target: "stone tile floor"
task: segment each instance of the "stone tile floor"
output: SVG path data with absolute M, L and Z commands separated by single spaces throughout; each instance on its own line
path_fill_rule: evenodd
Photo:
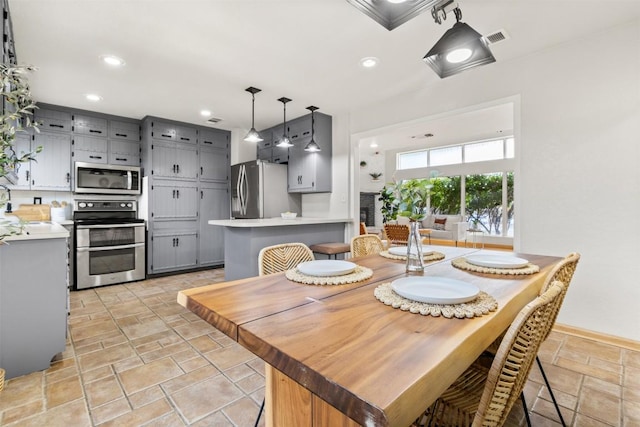
M 76 292 L 72 292 L 67 349 L 57 356 L 49 369 L 6 381 L 4 390 L 0 394 L 0 426 L 59 426 L 63 427 L 90 426 L 253 426 L 264 394 L 264 363 L 217 330 L 176 303 L 176 293 L 181 290 L 224 280 L 222 268 Z M 573 426 L 640 426 L 640 353 L 599 342 L 554 332 L 539 351 L 548 376 L 561 403 L 565 420 Z M 535 365 L 525 389 L 533 426 L 558 426 L 557 416 Z M 524 415 L 518 404 L 511 415 L 508 425 L 522 425 Z

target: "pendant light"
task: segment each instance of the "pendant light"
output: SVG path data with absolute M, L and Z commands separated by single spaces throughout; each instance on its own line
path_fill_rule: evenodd
M 307 110 L 311 111 L 312 126 L 311 127 L 311 139 L 309 143 L 305 146 L 304 150 L 308 152 L 317 152 L 321 151 L 319 145 L 315 142 L 314 137 L 314 128 L 315 124 L 314 119 L 314 112 L 320 108 L 314 106 L 310 106 L 306 108 Z
M 244 141 L 248 142 L 255 143 L 263 141 L 260 135 L 255 128 L 254 123 L 254 114 L 255 94 L 262 90 L 254 87 L 250 87 L 244 90 L 252 94 L 252 122 L 250 130 L 244 139 Z
M 277 100 L 283 103 L 283 135 L 275 146 L 283 148 L 291 147 L 295 146 L 291 142 L 288 136 L 288 131 L 286 119 L 286 104 L 292 100 L 286 97 L 282 97 Z
M 453 11 L 457 22 L 438 41 L 422 59 L 442 78 L 450 76 L 475 67 L 491 63 L 496 61 L 485 38 L 466 23 L 461 22 L 462 14 L 461 10 L 457 6 Z M 441 23 L 441 18 L 435 7 L 432 13 L 437 23 Z M 442 15 L 446 20 L 446 10 L 441 10 Z

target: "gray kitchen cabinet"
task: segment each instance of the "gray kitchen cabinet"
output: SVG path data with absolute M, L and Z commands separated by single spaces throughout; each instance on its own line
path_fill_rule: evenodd
M 179 219 L 196 219 L 198 216 L 198 191 L 197 186 L 193 183 L 176 182 L 175 181 L 154 181 L 151 187 L 152 199 L 151 218 L 154 220 Z
M 197 130 L 190 126 L 177 124 L 172 122 L 157 120 L 153 120 L 150 122 L 151 130 L 151 138 L 158 140 L 173 141 L 188 144 L 197 144 Z
M 140 141 L 118 140 L 109 140 L 108 164 L 117 165 L 140 166 L 141 161 L 140 154 Z
M 199 154 L 200 172 L 200 181 L 229 181 L 230 165 L 228 150 L 209 146 L 201 146 Z
M 35 110 L 34 115 L 35 119 L 39 124 L 40 131 L 49 132 L 64 132 L 68 133 L 72 131 L 73 120 L 71 113 L 64 111 L 58 111 L 58 110 L 40 107 L 39 109 Z
M 198 179 L 198 156 L 197 147 L 194 145 L 163 141 L 153 141 L 151 146 L 152 166 L 151 172 L 154 178 L 164 178 L 194 180 Z
M 199 264 L 203 266 L 214 265 L 222 265 L 224 262 L 224 227 L 209 225 L 207 221 L 217 219 L 230 219 L 230 208 L 229 189 L 227 184 L 207 184 L 200 187 L 199 232 Z
M 31 162 L 27 162 L 25 163 L 19 163 L 16 167 L 15 172 L 18 178 L 16 184 L 10 186 L 11 189 L 18 190 L 30 190 L 31 174 Z M 21 156 L 32 151 L 36 145 L 32 142 L 33 138 L 31 133 L 17 133 L 14 142 L 14 150 L 17 156 Z
M 107 119 L 79 114 L 74 114 L 74 121 L 73 132 L 77 134 L 88 135 L 98 137 L 107 137 Z
M 210 147 L 220 149 L 229 149 L 229 144 L 230 134 L 228 131 L 224 131 L 215 129 L 204 129 L 199 131 L 199 136 L 198 140 L 201 147 Z
M 72 143 L 72 157 L 73 161 L 86 162 L 102 164 L 108 163 L 108 143 L 107 139 L 81 135 L 74 135 Z
M 152 227 L 151 238 L 149 246 L 148 266 L 153 273 L 162 273 L 193 268 L 198 265 L 198 246 L 197 221 L 182 221 L 168 222 L 164 221 L 154 223 Z
M 30 240 L 13 240 L 10 244 L 0 245 L 0 367 L 5 369 L 7 379 L 49 368 L 51 359 L 57 354 L 65 350 L 67 325 L 67 239 L 63 238 Z
M 113 120 L 109 120 L 109 128 L 108 137 L 111 141 L 120 140 L 124 140 L 140 142 L 140 126 L 138 123 Z
M 322 151 L 313 153 L 303 150 L 311 139 L 311 114 L 293 120 L 290 125 L 289 136 L 294 146 L 289 148 L 288 169 L 288 188 L 289 192 L 301 193 L 332 192 L 332 120 L 331 116 L 315 112 L 314 140 L 320 147 Z
M 36 157 L 36 161 L 30 162 L 30 190 L 71 191 L 71 136 L 67 134 L 46 132 L 40 132 L 34 136 L 35 147 L 42 146 L 43 150 Z

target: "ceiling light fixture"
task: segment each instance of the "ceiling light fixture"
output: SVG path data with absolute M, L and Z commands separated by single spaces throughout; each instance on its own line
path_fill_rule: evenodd
M 314 138 L 315 126 L 314 116 L 314 112 L 320 108 L 314 106 L 310 106 L 305 108 L 310 111 L 311 111 L 311 117 L 312 121 L 311 130 L 311 139 L 307 145 L 305 146 L 304 150 L 308 152 L 317 152 L 321 151 L 319 145 L 315 142 Z
M 496 60 L 488 46 L 488 43 L 482 35 L 465 23 L 460 22 L 463 14 L 454 0 L 443 0 L 432 8 L 432 15 L 436 23 L 441 24 L 446 18 L 447 11 L 453 11 L 457 22 L 440 38 L 423 59 L 442 79 L 475 67 L 495 62 Z
M 255 128 L 254 121 L 254 112 L 255 98 L 255 94 L 260 92 L 262 90 L 254 87 L 250 87 L 244 90 L 252 94 L 252 117 L 251 128 L 250 130 L 244 139 L 244 141 L 248 142 L 255 143 L 263 141 L 260 135 Z
M 390 31 L 413 18 L 421 13 L 428 11 L 438 0 L 389 0 L 385 1 L 377 0 L 346 0 L 352 5 Z
M 125 65 L 125 61 L 122 59 L 116 56 L 112 55 L 103 55 L 99 57 L 103 62 L 111 66 L 118 67 Z
M 379 62 L 379 59 L 375 57 L 365 57 L 360 60 L 360 64 L 363 68 L 367 68 L 368 69 L 373 68 L 377 66 Z
M 288 136 L 288 130 L 286 120 L 286 103 L 292 101 L 290 98 L 282 97 L 277 100 L 283 103 L 283 134 L 282 136 L 276 145 L 278 147 L 285 148 L 295 146 L 291 142 Z
M 94 94 L 86 94 L 85 97 L 88 101 L 94 102 L 98 102 L 102 100 L 103 99 L 100 95 Z

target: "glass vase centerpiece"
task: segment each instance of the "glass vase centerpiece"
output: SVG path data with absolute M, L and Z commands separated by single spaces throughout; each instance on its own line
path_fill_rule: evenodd
M 433 187 L 431 179 L 414 179 L 404 180 L 395 184 L 394 193 L 395 197 L 394 204 L 396 204 L 398 209 L 398 216 L 407 217 L 410 223 L 410 230 L 407 243 L 406 272 L 410 273 L 422 273 L 424 270 L 424 262 L 422 250 L 422 238 L 420 234 L 420 227 L 421 221 L 426 217 L 428 201 L 430 190 Z

